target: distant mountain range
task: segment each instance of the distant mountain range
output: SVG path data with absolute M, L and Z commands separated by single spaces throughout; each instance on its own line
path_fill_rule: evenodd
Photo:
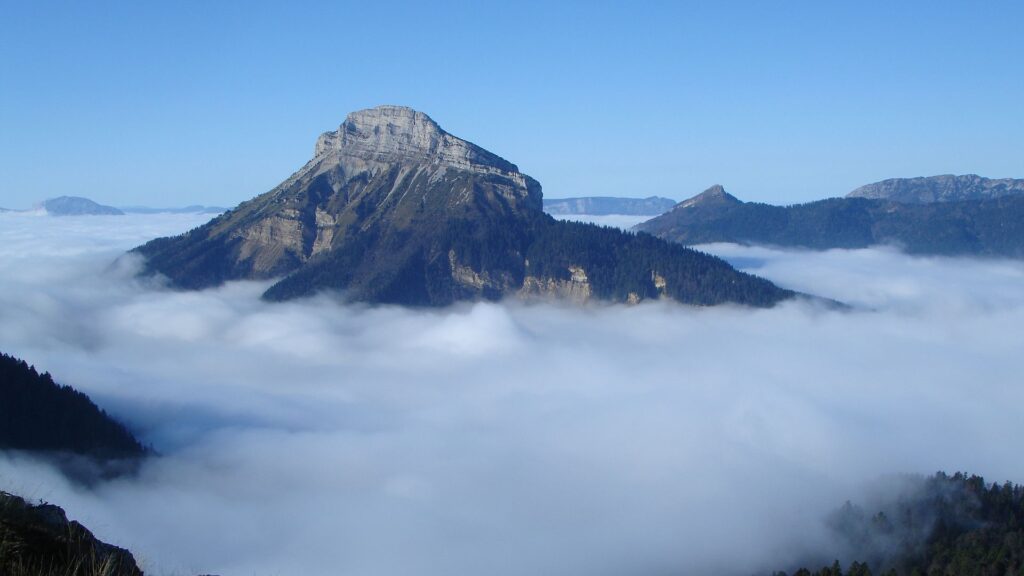
M 857 189 L 850 196 L 788 206 L 743 202 L 716 186 L 679 204 L 669 212 L 638 225 L 634 229 L 685 245 L 724 242 L 818 249 L 859 248 L 882 244 L 895 245 L 910 253 L 945 255 L 979 255 L 1024 258 L 1024 195 L 1006 191 L 1016 189 L 1005 183 L 999 186 L 986 186 L 974 176 L 962 177 L 962 182 L 980 182 L 976 188 L 962 186 L 954 193 L 948 176 L 940 176 L 933 179 L 921 178 L 885 182 Z M 867 194 L 917 199 L 911 202 L 863 197 Z M 961 196 L 982 195 L 984 190 L 993 191 L 990 198 L 953 200 Z M 941 201 L 924 202 L 924 198 L 946 198 Z
M 620 215 L 655 216 L 670 210 L 676 203 L 673 199 L 652 196 L 645 198 L 606 197 L 584 197 L 553 199 L 543 199 L 543 207 L 546 212 L 553 215 Z
M 398 106 L 383 106 L 350 114 L 338 130 L 320 135 L 311 160 L 277 187 L 180 236 L 154 240 L 134 250 L 146 258 L 144 273 L 164 275 L 177 288 L 199 289 L 238 279 L 278 279 L 263 295 L 267 300 L 286 300 L 332 289 L 352 301 L 439 307 L 463 300 L 494 300 L 509 296 L 633 302 L 664 296 L 694 304 L 708 305 L 729 302 L 767 306 L 795 295 L 757 277 L 738 272 L 722 260 L 650 237 L 584 224 L 556 221 L 542 211 L 541 185 L 505 159 L 446 132 L 424 113 Z
M 970 174 L 968 175 L 942 175 L 927 177 L 889 179 L 860 187 L 849 193 L 847 198 L 863 198 L 889 200 L 894 202 L 913 203 L 950 202 L 972 200 L 984 200 L 1024 193 L 1024 179 L 992 179 Z
M 47 214 L 57 216 L 112 215 L 123 215 L 127 213 L 142 214 L 158 214 L 162 213 L 183 214 L 220 214 L 228 209 L 214 206 L 193 205 L 177 208 L 157 208 L 141 206 L 115 207 L 100 204 L 88 198 L 72 196 L 62 196 L 41 201 L 37 206 L 45 210 Z M 0 212 L 27 212 L 25 211 L 0 208 Z

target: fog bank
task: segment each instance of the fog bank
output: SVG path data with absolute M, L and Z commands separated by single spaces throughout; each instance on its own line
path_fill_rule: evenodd
M 853 303 L 854 312 L 827 311 L 794 302 L 771 310 L 687 308 L 667 302 L 579 308 L 514 303 L 465 305 L 439 311 L 341 306 L 326 297 L 277 305 L 260 302 L 262 283 L 236 283 L 204 292 L 172 292 L 132 278 L 132 262 L 109 265 L 120 253 L 152 236 L 181 232 L 203 221 L 194 215 L 48 218 L 0 214 L 0 349 L 24 358 L 92 396 L 161 451 L 137 476 L 86 489 L 70 484 L 45 463 L 12 454 L 0 455 L 0 488 L 57 503 L 104 539 L 132 549 L 149 574 L 629 574 L 660 573 L 745 574 L 785 567 L 806 548 L 824 547 L 823 513 L 856 495 L 865 482 L 888 473 L 970 470 L 998 480 L 1024 481 L 1024 468 L 1013 440 L 1023 432 L 1019 352 L 1024 346 L 1024 267 L 1019 262 L 911 258 L 886 249 L 805 253 L 721 245 L 703 247 L 784 286 Z

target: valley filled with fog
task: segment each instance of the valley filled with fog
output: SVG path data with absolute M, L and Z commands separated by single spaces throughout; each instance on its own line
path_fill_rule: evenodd
M 87 486 L 72 483 L 48 463 L 22 454 L 0 453 L 0 480 L 5 490 L 59 504 L 103 539 L 131 549 L 149 574 L 608 574 L 765 572 L 831 546 L 820 528 L 824 515 L 890 474 L 966 470 L 994 480 L 1024 481 L 1024 466 L 1013 440 L 1023 434 L 1020 350 L 1024 348 L 1024 265 L 1020 261 L 909 257 L 892 248 L 806 252 L 722 244 L 701 247 L 784 287 L 845 302 L 850 311 L 795 301 L 765 311 L 738 307 L 692 308 L 669 302 L 578 307 L 537 303 L 481 303 L 436 310 L 345 305 L 331 295 L 271 305 L 258 298 L 270 283 L 240 282 L 201 292 L 175 292 L 134 276 L 139 262 L 121 255 L 150 238 L 183 232 L 206 221 L 208 214 L 59 217 L 3 213 L 0 218 L 0 349 L 52 373 L 57 381 L 81 389 L 159 452 L 133 476 Z

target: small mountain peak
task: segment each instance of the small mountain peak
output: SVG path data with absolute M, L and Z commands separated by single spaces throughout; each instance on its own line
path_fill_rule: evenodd
M 678 204 L 676 208 L 685 208 L 697 206 L 704 206 L 737 204 L 741 204 L 741 201 L 727 192 L 722 185 L 715 184 L 703 192 L 693 197 Z

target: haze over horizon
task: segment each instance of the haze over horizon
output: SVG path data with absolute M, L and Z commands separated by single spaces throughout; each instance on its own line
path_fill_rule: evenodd
M 861 185 L 887 178 L 970 172 L 990 177 L 1022 177 L 1024 78 L 1016 27 L 1024 13 L 1020 3 L 836 3 L 651 3 L 638 7 L 612 3 L 442 4 L 384 3 L 370 7 L 355 3 L 138 4 L 116 1 L 100 7 L 59 3 L 8 3 L 0 30 L 0 207 L 23 209 L 47 197 L 78 194 L 108 205 L 233 205 L 272 188 L 309 159 L 317 135 L 336 128 L 348 112 L 385 103 L 407 105 L 429 114 L 446 130 L 501 155 L 541 182 L 547 197 L 660 195 L 683 200 L 718 182 L 745 200 L 785 204 L 841 195 Z

